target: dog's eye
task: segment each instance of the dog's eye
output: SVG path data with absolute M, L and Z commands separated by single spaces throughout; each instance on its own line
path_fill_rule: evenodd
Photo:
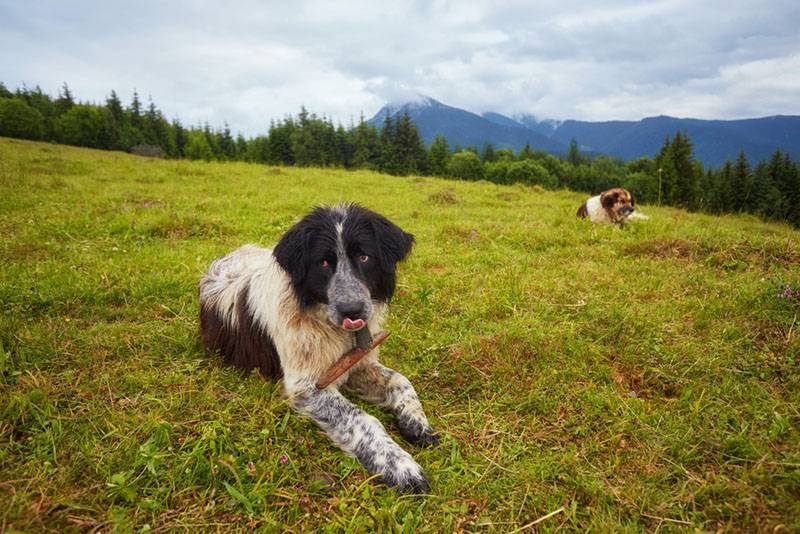
M 369 260 L 369 256 L 365 255 L 361 255 L 358 260 L 362 263 L 367 263 Z
M 322 268 L 324 268 L 326 269 L 330 267 L 330 263 L 327 259 L 323 259 L 320 264 Z

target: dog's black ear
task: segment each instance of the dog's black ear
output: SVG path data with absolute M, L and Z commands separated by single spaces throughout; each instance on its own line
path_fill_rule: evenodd
M 629 193 L 630 197 L 630 201 L 631 207 L 634 207 L 635 205 L 634 197 L 633 193 Z
M 410 251 L 414 242 L 414 236 L 404 231 L 396 225 L 385 218 L 381 216 L 377 216 L 372 221 L 375 234 L 381 252 L 380 257 L 380 262 L 384 271 L 392 273 L 395 269 L 395 264 L 405 258 Z
M 613 207 L 617 200 L 617 193 L 602 193 L 601 196 L 601 205 L 607 210 Z
M 296 288 L 302 285 L 307 273 L 307 256 L 310 246 L 311 233 L 307 231 L 302 221 L 286 232 L 277 244 L 273 250 L 273 255 L 280 266 L 290 275 L 293 284 Z

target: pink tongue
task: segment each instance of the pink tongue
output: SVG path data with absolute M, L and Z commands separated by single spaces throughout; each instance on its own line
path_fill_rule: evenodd
M 364 325 L 364 321 L 362 319 L 358 319 L 354 321 L 346 317 L 343 321 L 342 325 L 344 329 L 355 330 L 360 328 Z

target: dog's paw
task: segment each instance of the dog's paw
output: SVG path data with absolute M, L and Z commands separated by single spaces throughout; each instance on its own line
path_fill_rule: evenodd
M 397 423 L 401 436 L 407 441 L 418 446 L 423 447 L 435 446 L 439 443 L 439 439 L 432 427 L 417 420 L 410 417 L 399 417 Z
M 440 442 L 439 437 L 431 427 L 428 427 L 419 438 L 415 443 L 417 445 L 421 447 L 432 447 L 438 445 Z
M 384 470 L 380 479 L 381 482 L 401 493 L 416 494 L 425 494 L 429 489 L 429 483 L 425 474 L 421 467 L 409 456 L 406 458 L 400 458 L 393 462 L 390 462 Z

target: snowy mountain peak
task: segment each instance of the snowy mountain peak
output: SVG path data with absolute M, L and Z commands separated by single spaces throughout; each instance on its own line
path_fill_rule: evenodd
M 443 105 L 436 100 L 428 96 L 418 93 L 417 93 L 408 98 L 398 99 L 384 105 L 381 111 L 382 114 L 388 113 L 393 114 L 404 111 L 412 112 L 421 110 L 425 108 L 441 106 Z
M 516 114 L 511 117 L 521 124 L 529 128 L 549 136 L 553 134 L 561 125 L 563 121 L 552 119 L 537 119 L 537 117 L 531 114 Z

